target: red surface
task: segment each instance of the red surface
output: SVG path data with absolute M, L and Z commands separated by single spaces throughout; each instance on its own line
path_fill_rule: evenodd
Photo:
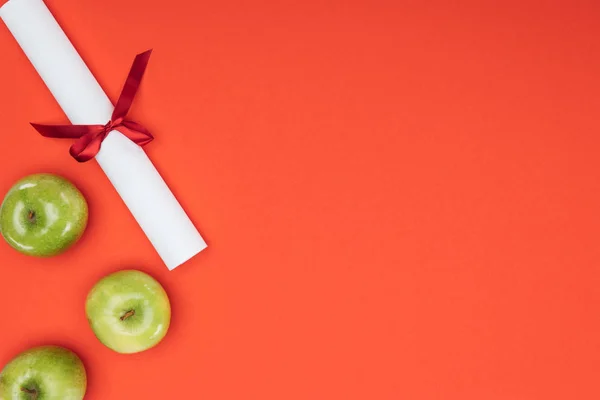
M 167 271 L 95 162 L 79 165 L 68 156 L 68 142 L 39 138 L 27 122 L 66 122 L 64 116 L 5 28 L 0 28 L 1 192 L 24 174 L 42 171 L 58 172 L 75 181 L 89 199 L 92 220 L 83 241 L 70 252 L 52 260 L 27 259 L 0 242 L 0 365 L 31 345 L 59 343 L 78 351 L 88 367 L 90 382 L 88 399 L 491 399 L 599 399 L 598 368 L 600 361 L 600 212 L 599 110 L 600 106 L 600 4 L 596 1 L 421 2 L 415 1 L 182 1 L 169 3 L 138 0 L 47 0 L 55 14 L 111 97 L 117 96 L 134 54 L 152 47 L 156 51 L 132 115 L 152 129 L 157 138 L 146 150 L 211 245 L 207 251 L 173 273 Z M 88 328 L 83 309 L 86 292 L 103 274 L 131 266 L 152 273 L 167 287 L 175 313 L 171 332 L 157 349 L 135 356 L 116 355 L 101 345 Z

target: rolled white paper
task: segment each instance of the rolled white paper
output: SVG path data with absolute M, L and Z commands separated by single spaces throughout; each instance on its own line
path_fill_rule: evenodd
M 205 249 L 207 245 L 150 160 L 142 149 L 118 131 L 112 131 L 104 141 L 96 159 L 107 176 L 169 269 L 174 269 Z M 73 124 L 106 124 L 112 116 L 113 105 L 42 0 L 11 0 L 0 8 L 0 17 L 5 23 L 67 116 Z

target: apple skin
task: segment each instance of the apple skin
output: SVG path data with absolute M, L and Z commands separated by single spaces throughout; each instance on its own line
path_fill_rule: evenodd
M 82 362 L 76 354 L 64 348 L 55 346 L 45 346 L 31 349 L 20 354 L 7 364 L 0 374 L 0 399 L 5 400 L 21 399 L 34 400 L 79 400 L 83 399 L 86 391 L 87 383 L 86 371 Z
M 86 200 L 82 194 L 73 184 L 63 177 L 51 174 L 35 174 L 26 177 L 17 182 L 8 192 L 0 208 L 0 232 L 10 246 L 23 254 L 40 257 L 50 257 L 64 252 L 80 239 L 86 229 L 88 218 L 88 208 Z
M 110 275 L 100 280 L 91 290 L 86 300 L 86 315 L 92 329 L 99 340 L 109 348 L 119 353 L 126 354 L 138 353 L 149 349 L 159 344 L 166 335 L 170 325 L 171 315 L 171 309 L 168 295 L 160 284 L 152 277 L 140 271 L 134 270 L 125 270 Z

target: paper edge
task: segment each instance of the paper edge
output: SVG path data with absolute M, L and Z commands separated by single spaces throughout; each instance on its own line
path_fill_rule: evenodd
M 167 265 L 168 271 L 172 271 L 187 263 L 187 262 L 191 260 L 208 248 L 208 243 L 204 242 L 203 246 L 190 255 L 185 257 L 175 265 L 171 266 L 172 265 Z
M 8 1 L 0 7 L 0 17 L 2 16 L 2 12 L 5 11 L 6 7 L 7 7 L 16 0 L 10 0 Z

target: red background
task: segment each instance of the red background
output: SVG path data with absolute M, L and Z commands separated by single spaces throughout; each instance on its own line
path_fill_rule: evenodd
M 6 29 L 0 26 L 1 192 L 25 174 L 44 171 L 62 174 L 75 182 L 89 199 L 91 218 L 85 238 L 67 254 L 49 260 L 27 259 L 0 242 L 0 365 L 30 346 L 49 343 L 66 345 L 79 353 L 89 370 L 88 400 L 153 399 L 599 399 L 598 368 L 600 361 L 600 212 L 599 114 L 600 104 L 600 3 L 593 1 L 250 1 L 47 0 L 49 5 L 111 98 L 116 98 L 134 55 L 151 47 L 156 50 L 132 116 L 147 125 L 158 138 L 146 150 L 211 246 L 207 251 L 173 272 L 168 272 L 95 162 L 79 165 L 67 155 L 69 142 L 40 138 L 27 122 L 67 122 L 62 113 Z M 174 310 L 172 330 L 160 347 L 137 356 L 114 354 L 95 339 L 84 317 L 84 299 L 94 282 L 109 272 L 134 266 L 158 277 L 170 294 Z

